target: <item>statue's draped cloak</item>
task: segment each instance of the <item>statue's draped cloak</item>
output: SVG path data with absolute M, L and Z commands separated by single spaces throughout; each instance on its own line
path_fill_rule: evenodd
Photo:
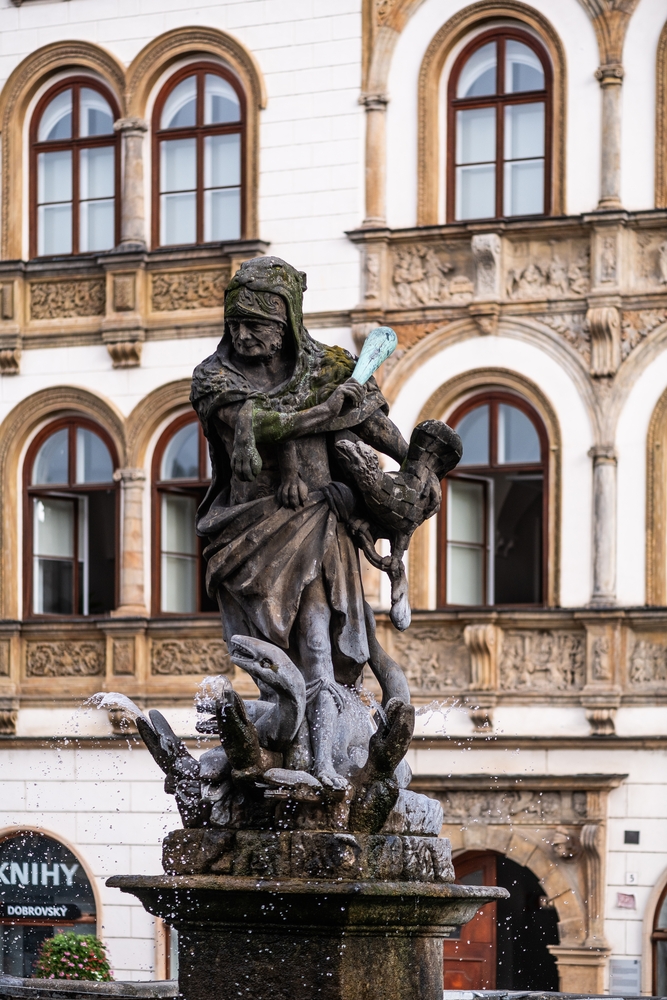
M 336 678 L 342 682 L 354 680 L 369 656 L 363 607 L 363 597 L 357 551 L 344 524 L 338 520 L 320 489 L 310 492 L 305 505 L 294 510 L 279 505 L 273 492 L 244 503 L 230 504 L 232 476 L 230 458 L 213 416 L 221 407 L 242 406 L 251 400 L 254 413 L 290 415 L 324 402 L 338 385 L 350 378 L 356 360 L 342 348 L 325 346 L 312 339 L 302 324 L 303 283 L 301 274 L 277 258 L 264 258 L 242 268 L 229 285 L 225 300 L 226 319 L 242 308 L 245 287 L 255 293 L 267 319 L 271 318 L 273 295 L 280 295 L 287 307 L 288 335 L 294 338 L 295 364 L 291 377 L 270 392 L 258 392 L 232 362 L 231 338 L 227 329 L 215 353 L 194 370 L 191 399 L 209 442 L 213 475 L 211 485 L 198 512 L 197 533 L 207 538 L 207 590 L 218 597 L 226 640 L 236 633 L 260 637 L 286 650 L 293 646 L 292 631 L 304 588 L 319 577 L 324 586 L 332 616 L 331 639 Z M 379 409 L 387 412 L 387 403 L 373 380 L 368 381 L 361 405 L 329 422 L 325 435 L 359 425 Z

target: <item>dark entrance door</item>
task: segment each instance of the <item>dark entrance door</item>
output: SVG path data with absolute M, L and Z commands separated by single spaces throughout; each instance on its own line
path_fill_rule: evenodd
M 557 916 L 555 909 L 548 905 L 538 879 L 530 870 L 501 855 L 490 852 L 469 852 L 455 860 L 456 881 L 463 884 L 501 885 L 510 891 L 509 899 L 485 905 L 469 923 L 458 929 L 455 936 L 446 940 L 444 946 L 444 989 L 524 989 L 557 991 L 559 987 L 556 962 L 546 946 L 558 943 Z
M 456 930 L 444 943 L 444 989 L 496 989 L 496 902 L 483 906 L 471 921 Z M 459 884 L 496 886 L 496 854 L 471 851 L 455 861 L 456 880 Z

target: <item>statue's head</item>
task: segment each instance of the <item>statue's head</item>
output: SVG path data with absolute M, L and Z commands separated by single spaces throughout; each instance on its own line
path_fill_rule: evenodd
M 225 330 L 231 339 L 235 351 L 247 358 L 269 358 L 280 350 L 287 332 L 291 333 L 290 344 L 298 349 L 302 336 L 302 303 L 306 282 L 306 274 L 298 271 L 277 257 L 263 257 L 244 262 L 231 280 L 225 295 Z

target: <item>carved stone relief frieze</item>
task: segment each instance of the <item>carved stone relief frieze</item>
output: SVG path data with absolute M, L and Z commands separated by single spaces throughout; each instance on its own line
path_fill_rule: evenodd
M 578 240 L 564 241 L 550 241 L 548 248 L 541 242 L 534 241 L 514 244 L 512 249 L 511 265 L 508 269 L 505 284 L 507 297 L 514 301 L 581 297 L 588 293 L 590 286 L 590 254 L 588 244 Z
M 364 296 L 366 300 L 377 300 L 380 295 L 380 282 L 381 260 L 380 255 L 376 252 L 370 251 L 366 253 L 364 263 Z
M 662 290 L 667 284 L 667 235 L 664 231 L 660 232 L 648 232 L 640 231 L 635 233 L 635 279 L 642 287 Z
M 3 642 L 0 642 L 0 676 L 9 676 L 10 672 L 10 644 L 7 640 Z
M 548 326 L 560 335 L 578 351 L 589 366 L 591 357 L 591 334 L 585 313 L 573 312 L 566 313 L 550 313 L 539 317 L 539 321 Z
M 585 682 L 585 636 L 583 632 L 571 632 L 551 630 L 519 631 L 508 630 L 504 635 L 499 665 L 500 688 L 504 690 L 521 691 L 555 691 L 568 692 L 580 690 Z
M 572 795 L 577 793 L 554 791 L 519 790 L 513 791 L 457 791 L 441 792 L 438 797 L 442 803 L 445 823 L 459 820 L 465 823 L 472 823 L 494 825 L 519 824 L 556 824 L 582 817 L 575 813 Z M 584 792 L 584 807 L 586 797 Z
M 105 668 L 105 645 L 103 641 L 68 641 L 28 642 L 26 649 L 26 673 L 28 677 L 85 677 L 103 675 Z
M 124 638 L 114 639 L 113 644 L 113 675 L 129 676 L 133 675 L 135 671 L 135 639 L 131 638 Z
M 177 676 L 195 674 L 234 674 L 234 667 L 228 655 L 226 645 L 222 639 L 197 639 L 157 639 L 152 642 L 151 657 L 151 673 L 157 675 L 168 675 Z
M 409 632 L 398 634 L 393 639 L 393 655 L 404 671 L 411 689 L 425 695 L 450 694 L 467 688 L 470 682 L 470 657 L 463 640 L 463 627 L 432 628 L 414 622 Z
M 106 298 L 105 282 L 103 278 L 85 279 L 30 282 L 30 319 L 37 320 L 99 316 L 104 314 Z
M 433 246 L 417 245 L 396 250 L 392 260 L 391 275 L 392 285 L 390 298 L 393 306 L 399 308 L 418 308 L 424 306 L 447 305 L 463 305 L 471 301 L 474 293 L 474 284 L 467 274 L 461 272 L 460 261 L 452 259 L 452 254 L 444 252 L 446 248 L 436 250 Z
M 649 638 L 641 638 L 635 634 L 629 643 L 628 668 L 628 679 L 631 686 L 649 686 L 658 685 L 663 686 L 667 681 L 667 645 L 653 636 Z
M 667 309 L 645 309 L 647 310 L 624 311 L 621 329 L 621 356 L 624 361 L 638 345 L 656 328 L 663 323 L 667 322 Z
M 164 312 L 222 307 L 224 300 L 224 292 L 229 279 L 229 269 L 201 270 L 190 270 L 153 273 L 151 287 L 151 306 L 153 311 Z

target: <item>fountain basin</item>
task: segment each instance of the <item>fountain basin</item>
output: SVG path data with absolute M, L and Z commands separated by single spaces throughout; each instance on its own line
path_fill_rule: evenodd
M 482 904 L 509 895 L 503 888 L 455 885 L 450 883 L 353 880 L 268 879 L 219 875 L 168 875 L 160 876 L 114 876 L 106 884 L 138 897 L 148 912 L 162 918 L 179 931 L 179 989 L 184 1000 L 360 1000 L 442 1000 L 442 940 L 451 928 L 469 922 Z

